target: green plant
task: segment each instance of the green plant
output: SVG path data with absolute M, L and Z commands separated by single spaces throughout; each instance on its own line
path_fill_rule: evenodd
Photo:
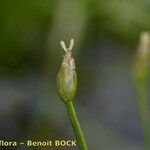
M 146 86 L 148 79 L 149 66 L 150 60 L 149 62 L 150 56 L 150 33 L 148 32 L 143 32 L 141 35 L 139 44 L 138 48 L 138 52 L 135 65 L 134 66 L 134 71 L 133 69 L 135 85 L 136 89 L 137 97 L 136 101 L 137 103 L 137 107 L 139 115 L 140 122 L 143 139 L 143 142 L 145 150 L 149 150 L 150 148 L 150 114 L 148 104 L 147 94 L 146 90 Z
M 80 125 L 73 105 L 73 101 L 76 93 L 77 83 L 77 77 L 75 69 L 75 62 L 72 56 L 72 49 L 74 44 L 74 40 L 72 39 L 71 38 L 69 48 L 66 48 L 64 41 L 61 41 L 61 46 L 64 50 L 65 52 L 65 56 L 64 54 L 63 59 L 61 67 L 57 77 L 57 90 L 60 97 L 62 101 L 65 105 L 69 119 L 75 134 L 77 143 L 80 150 L 87 150 L 86 142 L 85 141 Z

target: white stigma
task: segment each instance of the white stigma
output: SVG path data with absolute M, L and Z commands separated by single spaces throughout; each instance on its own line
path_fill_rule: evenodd
M 67 52 L 68 50 L 66 47 L 65 42 L 63 41 L 61 41 L 60 44 L 64 51 Z
M 65 52 L 70 51 L 71 51 L 74 45 L 74 39 L 71 39 L 70 42 L 68 49 L 67 47 L 66 49 L 66 45 L 64 41 L 61 41 L 60 44 L 63 49 Z
M 74 39 L 71 39 L 70 42 L 70 44 L 68 49 L 71 51 L 74 45 Z

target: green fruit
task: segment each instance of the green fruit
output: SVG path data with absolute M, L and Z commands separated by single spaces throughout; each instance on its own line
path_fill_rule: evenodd
M 72 101 L 74 98 L 76 93 L 77 83 L 77 77 L 75 69 L 75 62 L 71 55 L 71 51 L 67 51 L 65 55 L 64 56 L 62 64 L 59 72 L 57 78 L 57 89 L 58 93 L 64 103 L 65 102 Z

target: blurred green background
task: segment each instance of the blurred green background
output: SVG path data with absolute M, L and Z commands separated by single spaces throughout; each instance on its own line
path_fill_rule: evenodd
M 135 56 L 140 33 L 146 30 L 150 30 L 150 0 L 144 0 L 75 0 L 71 1 L 67 0 L 8 0 L 4 1 L 0 1 L 0 138 L 22 141 L 30 138 L 36 140 L 53 139 L 74 139 L 73 131 L 69 123 L 65 109 L 56 91 L 56 77 L 60 67 L 62 59 L 63 51 L 60 46 L 60 39 L 69 44 L 70 38 L 75 38 L 75 44 L 73 52 L 76 63 L 78 78 L 78 89 L 75 102 L 75 107 L 77 111 L 79 119 L 87 140 L 89 150 L 142 150 L 141 136 L 135 100 L 136 98 L 131 69 Z M 20 146 L 15 149 L 20 150 L 27 150 L 27 147 Z M 78 148 L 63 148 L 66 149 L 72 149 L 76 150 Z

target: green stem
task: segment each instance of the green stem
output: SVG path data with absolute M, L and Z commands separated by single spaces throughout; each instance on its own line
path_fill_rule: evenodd
M 87 150 L 86 142 L 85 141 L 81 128 L 77 118 L 77 116 L 72 102 L 68 101 L 70 102 L 68 102 L 65 104 L 67 111 L 68 116 L 71 124 L 74 131 L 74 135 L 75 133 L 77 143 L 80 150 Z
M 137 83 L 136 87 L 137 89 L 137 104 L 139 116 L 141 127 L 143 139 L 144 148 L 145 150 L 149 150 L 150 148 L 150 122 L 149 114 L 148 101 L 146 95 L 146 91 L 145 84 L 143 83 Z

